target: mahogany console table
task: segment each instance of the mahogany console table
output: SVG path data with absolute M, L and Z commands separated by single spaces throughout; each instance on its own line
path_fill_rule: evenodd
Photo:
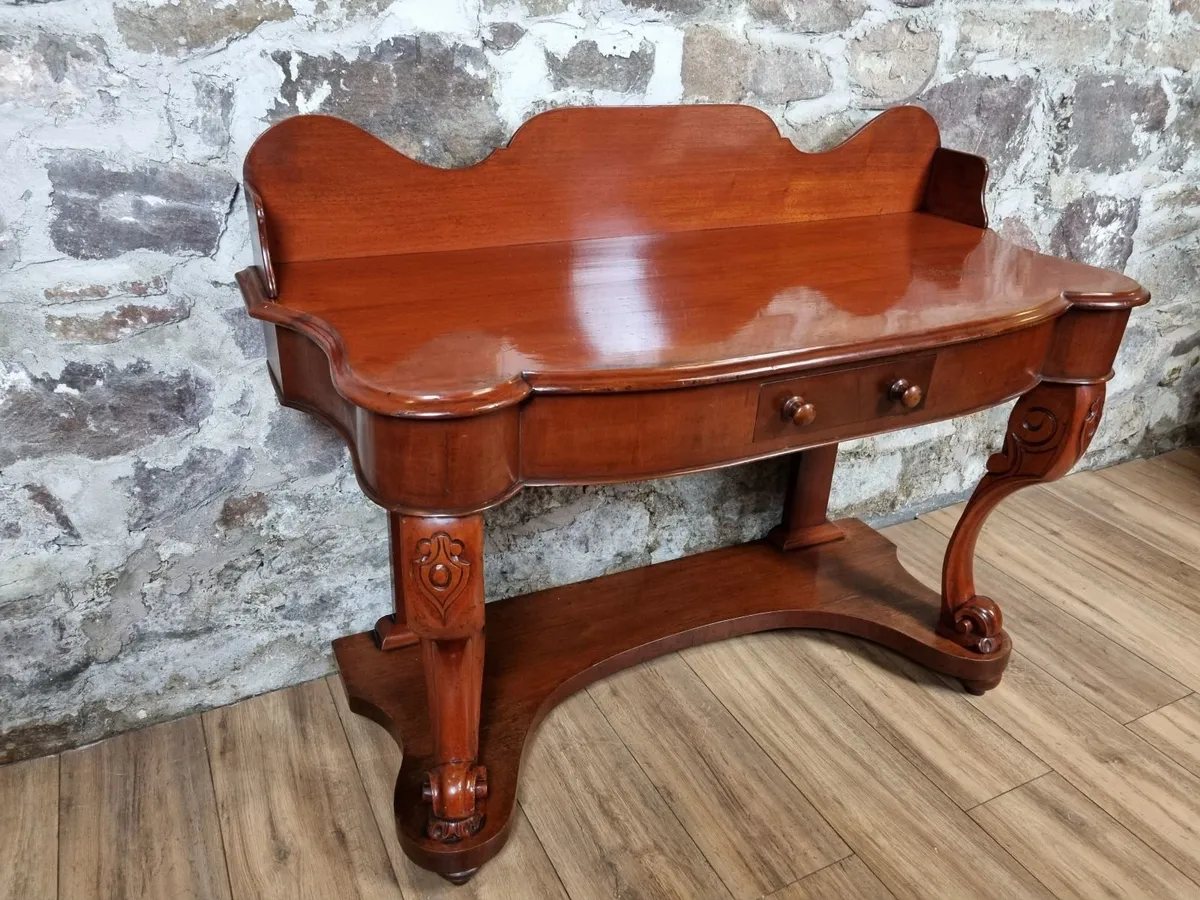
M 765 629 L 806 626 L 844 632 L 881 643 L 981 693 L 998 684 L 1011 650 L 998 604 L 973 589 L 972 552 L 984 519 L 1002 498 L 1023 485 L 1058 478 L 1078 461 L 1097 428 L 1110 371 L 1131 310 L 1149 299 L 1143 287 L 1121 275 L 1038 254 L 1006 242 L 985 227 L 983 159 L 941 147 L 937 125 L 921 108 L 895 107 L 826 154 L 797 152 L 761 111 L 735 106 L 563 109 L 538 115 L 481 165 L 446 172 L 416 163 L 345 121 L 306 115 L 276 124 L 255 143 L 244 165 L 257 264 L 237 275 L 250 313 L 266 324 L 270 374 L 281 403 L 322 417 L 346 439 L 364 493 L 389 511 L 395 607 L 374 630 L 334 642 L 351 708 L 384 724 L 404 750 L 394 803 L 401 843 L 416 863 L 459 883 L 500 850 L 510 825 L 523 749 L 541 717 L 559 700 L 597 678 L 675 648 Z M 645 479 L 712 468 L 791 453 L 791 479 L 781 523 L 765 540 L 484 605 L 482 511 L 530 485 L 588 484 Z M 888 541 L 859 521 L 826 520 L 837 442 L 960 415 L 1017 398 L 1001 453 L 992 456 L 947 549 L 940 597 L 907 575 Z

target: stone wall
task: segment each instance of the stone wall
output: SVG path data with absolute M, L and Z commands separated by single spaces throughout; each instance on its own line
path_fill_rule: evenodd
M 994 164 L 988 200 L 995 227 L 1018 243 L 1125 270 L 1152 288 L 1156 303 L 1133 314 L 1106 417 L 1085 464 L 1101 465 L 1185 443 L 1200 414 L 1197 142 L 1200 12 L 1198 0 L 1019 2 L 888 0 L 176 0 L 0 0 L 0 761 L 42 753 L 327 673 L 331 637 L 368 627 L 389 604 L 384 515 L 360 496 L 343 448 L 328 430 L 276 404 L 264 370 L 262 337 L 244 313 L 231 276 L 249 261 L 247 225 L 237 191 L 241 158 L 267 124 L 297 112 L 325 111 L 357 121 L 410 155 L 444 167 L 478 161 L 532 114 L 555 105 L 740 101 L 763 107 L 802 149 L 828 147 L 887 105 L 915 99 L 941 119 L 947 145 L 987 155 Z M 652 483 L 595 489 L 531 490 L 488 516 L 488 592 L 490 599 L 754 537 L 774 522 L 782 495 L 780 462 Z M 1000 411 L 844 446 L 835 488 L 837 509 L 881 520 L 959 499 L 978 476 L 1006 414 Z

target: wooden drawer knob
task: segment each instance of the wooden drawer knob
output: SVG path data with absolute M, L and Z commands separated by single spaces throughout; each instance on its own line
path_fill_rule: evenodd
M 784 403 L 782 414 L 784 419 L 798 426 L 806 426 L 812 424 L 816 418 L 816 407 L 811 403 L 806 401 L 800 396 L 793 396 Z
M 892 400 L 900 403 L 905 407 L 911 409 L 919 405 L 923 398 L 923 391 L 919 385 L 913 384 L 906 379 L 900 378 L 893 383 L 889 393 Z

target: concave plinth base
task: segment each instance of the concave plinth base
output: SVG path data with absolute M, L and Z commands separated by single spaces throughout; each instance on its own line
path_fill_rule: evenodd
M 419 646 L 388 651 L 378 650 L 370 631 L 335 640 L 334 648 L 352 710 L 384 725 L 405 751 L 394 795 L 398 832 L 404 851 L 422 867 L 459 881 L 497 853 L 507 838 L 525 743 L 542 716 L 564 697 L 595 680 L 639 662 L 687 646 L 768 629 L 800 627 L 834 630 L 875 641 L 939 672 L 964 680 L 970 690 L 981 691 L 997 684 L 1012 648 L 1006 635 L 998 651 L 982 657 L 934 633 L 941 598 L 911 577 L 899 564 L 893 544 L 858 520 L 843 520 L 845 540 L 784 553 L 763 540 L 488 604 L 479 762 L 488 768 L 488 793 L 482 830 L 471 838 L 454 843 L 437 843 L 424 836 L 428 808 L 420 796 L 431 750 L 426 693 Z

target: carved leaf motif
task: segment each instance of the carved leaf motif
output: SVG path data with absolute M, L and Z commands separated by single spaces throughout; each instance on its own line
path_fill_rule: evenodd
M 463 543 L 453 538 L 447 532 L 438 532 L 417 542 L 417 557 L 412 564 L 415 580 L 425 598 L 434 606 L 442 620 L 446 621 L 449 610 L 461 595 L 469 580 L 471 564 L 464 556 L 465 548 Z

